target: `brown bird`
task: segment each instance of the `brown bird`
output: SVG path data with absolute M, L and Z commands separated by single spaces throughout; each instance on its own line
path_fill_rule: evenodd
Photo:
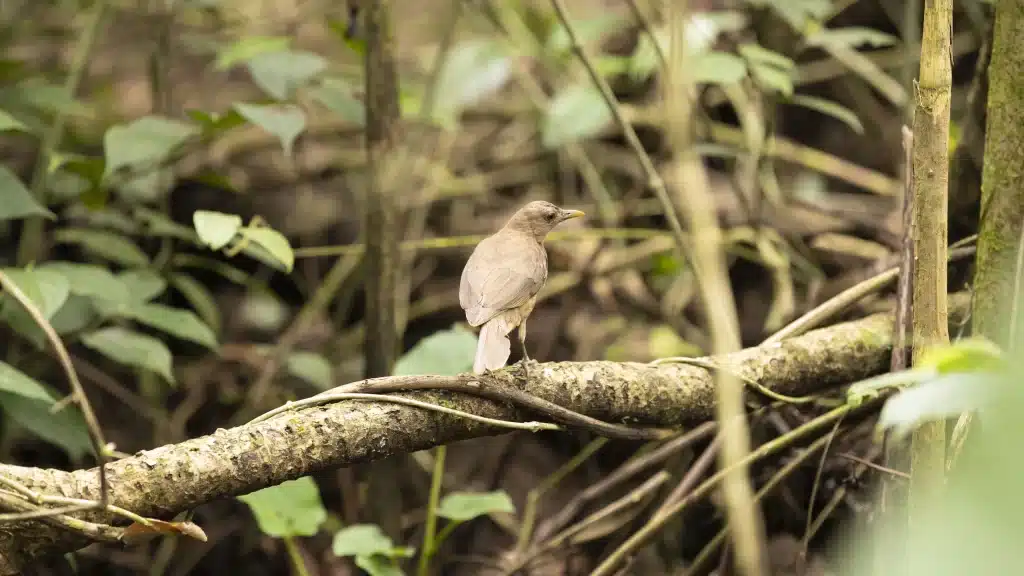
M 480 242 L 471 255 L 462 273 L 459 298 L 469 323 L 473 328 L 482 325 L 474 363 L 474 372 L 478 374 L 503 367 L 510 356 L 509 332 L 518 327 L 518 337 L 523 349 L 523 369 L 529 360 L 525 345 L 526 331 L 526 320 L 533 310 L 537 295 L 547 278 L 547 257 L 543 242 L 546 236 L 558 223 L 585 215 L 582 211 L 562 209 L 545 201 L 533 201 L 517 211 L 500 231 Z

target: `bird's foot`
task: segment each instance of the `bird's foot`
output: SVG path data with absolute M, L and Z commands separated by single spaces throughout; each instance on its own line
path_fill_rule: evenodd
M 518 363 L 522 372 L 523 376 L 524 382 L 528 384 L 529 380 L 530 364 L 534 362 L 528 357 L 522 357 Z

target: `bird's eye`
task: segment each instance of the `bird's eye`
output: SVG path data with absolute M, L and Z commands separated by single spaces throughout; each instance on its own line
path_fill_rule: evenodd
M 549 221 L 550 221 L 554 220 L 555 216 L 555 213 L 551 212 L 547 212 L 549 213 L 546 213 L 545 218 Z

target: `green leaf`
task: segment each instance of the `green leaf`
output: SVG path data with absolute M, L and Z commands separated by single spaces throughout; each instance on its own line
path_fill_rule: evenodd
M 72 97 L 63 84 L 57 84 L 51 83 L 41 77 L 35 76 L 20 82 L 15 86 L 6 91 L 11 100 L 20 102 L 47 113 L 53 114 L 58 113 L 68 116 L 79 117 L 91 117 L 95 114 L 90 106 Z
M 302 379 L 322 390 L 330 389 L 333 385 L 332 366 L 322 355 L 310 352 L 294 352 L 287 358 L 286 367 L 288 372 L 294 376 Z
M 359 126 L 365 126 L 365 104 L 355 96 L 355 92 L 345 80 L 333 77 L 327 77 L 321 79 L 318 85 L 312 89 L 311 93 L 313 97 L 328 109 L 338 115 L 343 119 L 351 122 Z
M 719 85 L 736 83 L 746 76 L 747 70 L 745 61 L 732 53 L 712 51 L 694 57 L 692 64 L 692 73 L 695 82 L 706 84 L 719 84 Z
M 246 503 L 252 511 L 262 532 L 270 536 L 277 537 L 314 536 L 328 516 L 322 503 L 318 487 L 311 477 L 305 476 L 295 480 L 287 481 L 237 498 Z
M 151 166 L 161 163 L 168 158 L 177 147 L 200 132 L 195 126 L 167 118 L 156 116 L 146 116 L 126 124 L 116 125 L 108 129 L 104 136 L 104 150 L 105 164 L 104 177 L 108 177 L 120 169 L 136 165 Z
M 865 400 L 878 397 L 882 391 L 889 389 L 897 389 L 916 385 L 935 376 L 936 372 L 931 369 L 912 369 L 886 373 L 854 383 L 847 389 L 847 402 L 854 405 L 859 405 Z
M 138 332 L 118 327 L 107 327 L 82 335 L 82 344 L 116 362 L 129 366 L 141 368 L 151 371 L 161 376 L 169 383 L 175 383 L 172 371 L 172 356 L 166 345 L 160 340 Z
M 65 228 L 55 232 L 54 239 L 57 243 L 78 245 L 87 252 L 104 259 L 129 267 L 145 267 L 149 265 L 149 258 L 139 247 L 130 240 L 119 234 L 104 230 L 84 228 Z
M 921 368 L 932 368 L 941 374 L 985 372 L 993 372 L 1006 370 L 1009 366 L 1001 349 L 994 342 L 979 336 L 959 340 L 949 345 L 926 349 L 915 365 Z
M 450 52 L 444 62 L 438 81 L 434 108 L 430 113 L 431 119 L 446 129 L 454 129 L 457 125 L 459 116 L 464 108 L 472 105 L 502 88 L 510 80 L 512 69 L 512 60 L 501 42 L 482 40 L 472 40 L 460 44 Z
M 332 550 L 335 555 L 340 557 L 351 556 L 367 556 L 380 555 L 389 556 L 395 547 L 391 539 L 376 524 L 356 524 L 344 528 L 335 533 L 332 545 Z
M 259 105 L 243 103 L 234 103 L 234 108 L 247 120 L 277 137 L 281 143 L 285 156 L 291 156 L 295 140 L 305 130 L 306 121 L 304 113 L 297 107 L 293 105 Z
M 128 300 L 130 297 L 127 286 L 109 270 L 101 266 L 68 262 L 54 261 L 46 263 L 39 269 L 44 270 L 52 270 L 64 276 L 68 281 L 71 293 L 89 297 L 110 300 L 118 302 Z
M 240 216 L 233 214 L 227 214 L 213 211 L 197 210 L 193 215 L 193 223 L 200 241 L 214 250 L 219 250 L 227 245 L 241 229 L 243 222 Z
M 246 227 L 241 230 L 242 235 L 263 248 L 275 259 L 284 265 L 286 271 L 291 272 L 294 262 L 294 253 L 286 237 L 279 232 L 271 228 L 265 227 Z
M 603 97 L 590 83 L 571 85 L 557 95 L 551 103 L 541 127 L 543 145 L 550 149 L 581 140 L 599 134 L 611 124 L 613 117 Z
M 782 54 L 753 43 L 745 43 L 738 46 L 738 53 L 745 59 L 752 64 L 757 64 L 764 65 L 788 71 L 795 69 L 795 62 L 790 58 Z
M 198 240 L 193 228 L 176 222 L 160 212 L 139 206 L 136 206 L 133 211 L 133 217 L 145 226 L 139 231 L 151 236 L 176 238 L 188 242 L 196 243 Z
M 0 221 L 19 219 L 34 216 L 41 216 L 53 220 L 57 219 L 55 214 L 39 203 L 20 179 L 5 166 L 0 165 Z
M 121 317 L 132 319 L 140 323 L 175 336 L 182 339 L 191 341 L 212 349 L 216 349 L 218 344 L 215 336 L 211 329 L 198 318 L 194 312 L 154 303 L 125 302 L 118 306 L 114 307 L 113 313 Z
M 118 274 L 118 278 L 126 287 L 128 291 L 130 299 L 139 302 L 145 302 L 153 299 L 162 294 L 166 288 L 166 281 L 157 273 L 147 268 L 138 268 L 140 269 L 127 270 Z
M 61 448 L 73 459 L 78 460 L 92 451 L 86 424 L 77 406 L 72 403 L 56 413 L 50 413 L 55 400 L 42 400 L 0 390 L 0 405 L 8 417 L 22 427 L 40 438 Z
M 72 293 L 64 304 L 50 320 L 50 325 L 57 333 L 62 336 L 78 332 L 93 324 L 99 317 L 93 305 L 94 299 Z M 40 340 L 45 336 L 40 332 L 39 336 Z
M 455 324 L 452 329 L 439 331 L 423 339 L 419 342 L 396 362 L 393 375 L 418 375 L 427 374 L 456 375 L 470 370 L 473 364 L 477 342 L 477 337 L 471 332 Z
M 832 0 L 747 0 L 750 5 L 761 6 L 769 5 L 795 30 L 803 30 L 808 23 L 819 21 L 827 15 L 832 8 Z
M 942 376 L 901 391 L 886 402 L 880 414 L 877 426 L 881 429 L 893 429 L 893 441 L 900 441 L 921 424 L 925 422 L 955 417 L 962 413 L 983 409 L 989 406 L 998 392 L 999 382 L 993 382 L 986 374 L 970 373 L 962 373 Z
M 67 278 L 58 272 L 41 268 L 33 269 L 25 269 L 9 268 L 2 271 L 39 310 L 45 319 L 49 320 L 66 301 L 70 293 L 70 284 Z M 8 294 L 4 294 L 4 310 L 6 313 L 9 307 L 24 311 L 23 305 Z M 30 323 L 35 324 L 30 318 L 26 317 Z
M 52 404 L 56 401 L 51 394 L 39 383 L 35 380 L 9 364 L 0 360 L 0 391 Z
M 355 558 L 355 564 L 370 576 L 404 576 L 404 572 L 389 559 L 389 558 L 377 555 L 370 556 L 364 555 L 357 555 Z
M 245 119 L 233 109 L 223 114 L 215 112 L 207 112 L 196 109 L 190 109 L 186 111 L 187 116 L 200 125 L 204 134 L 209 135 L 216 135 L 245 124 Z
M 847 27 L 836 29 L 823 29 L 807 37 L 807 43 L 811 46 L 833 45 L 851 47 L 858 47 L 866 45 L 872 48 L 885 47 L 895 45 L 898 40 L 895 36 L 869 28 L 859 27 Z
M 787 97 L 793 96 L 794 87 L 791 73 L 782 69 L 770 66 L 760 65 L 754 65 L 752 68 L 753 75 L 759 85 L 763 88 L 775 91 Z
M 9 113 L 2 109 L 0 109 L 0 132 L 15 131 L 30 132 L 30 129 L 24 124 Z
M 247 61 L 259 55 L 287 50 L 290 45 L 289 37 L 246 36 L 219 51 L 215 63 L 215 67 L 220 70 L 225 70 L 239 63 Z
M 864 134 L 864 128 L 856 114 L 851 110 L 833 101 L 806 95 L 799 94 L 795 94 L 789 98 L 788 102 L 792 104 L 801 106 L 831 116 L 849 126 L 852 130 L 858 134 Z
M 313 78 L 327 69 L 327 61 L 320 56 L 311 52 L 286 50 L 261 53 L 248 60 L 247 66 L 254 81 L 260 87 L 269 95 L 279 100 L 286 100 L 292 97 L 296 89 L 305 85 Z
M 207 287 L 191 276 L 183 273 L 172 273 L 169 278 L 171 284 L 188 302 L 202 320 L 213 330 L 214 334 L 220 333 L 222 326 L 222 318 L 219 306 L 214 296 Z
M 501 490 L 485 493 L 455 492 L 444 497 L 438 507 L 437 514 L 450 520 L 462 522 L 481 516 L 496 512 L 515 513 L 515 508 L 508 494 Z

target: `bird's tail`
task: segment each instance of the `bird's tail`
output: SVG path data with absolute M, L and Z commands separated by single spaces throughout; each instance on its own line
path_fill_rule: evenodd
M 511 345 L 507 335 L 510 330 L 507 320 L 499 315 L 484 324 L 480 332 L 473 369 L 475 373 L 480 374 L 488 370 L 495 370 L 504 366 L 510 355 Z

